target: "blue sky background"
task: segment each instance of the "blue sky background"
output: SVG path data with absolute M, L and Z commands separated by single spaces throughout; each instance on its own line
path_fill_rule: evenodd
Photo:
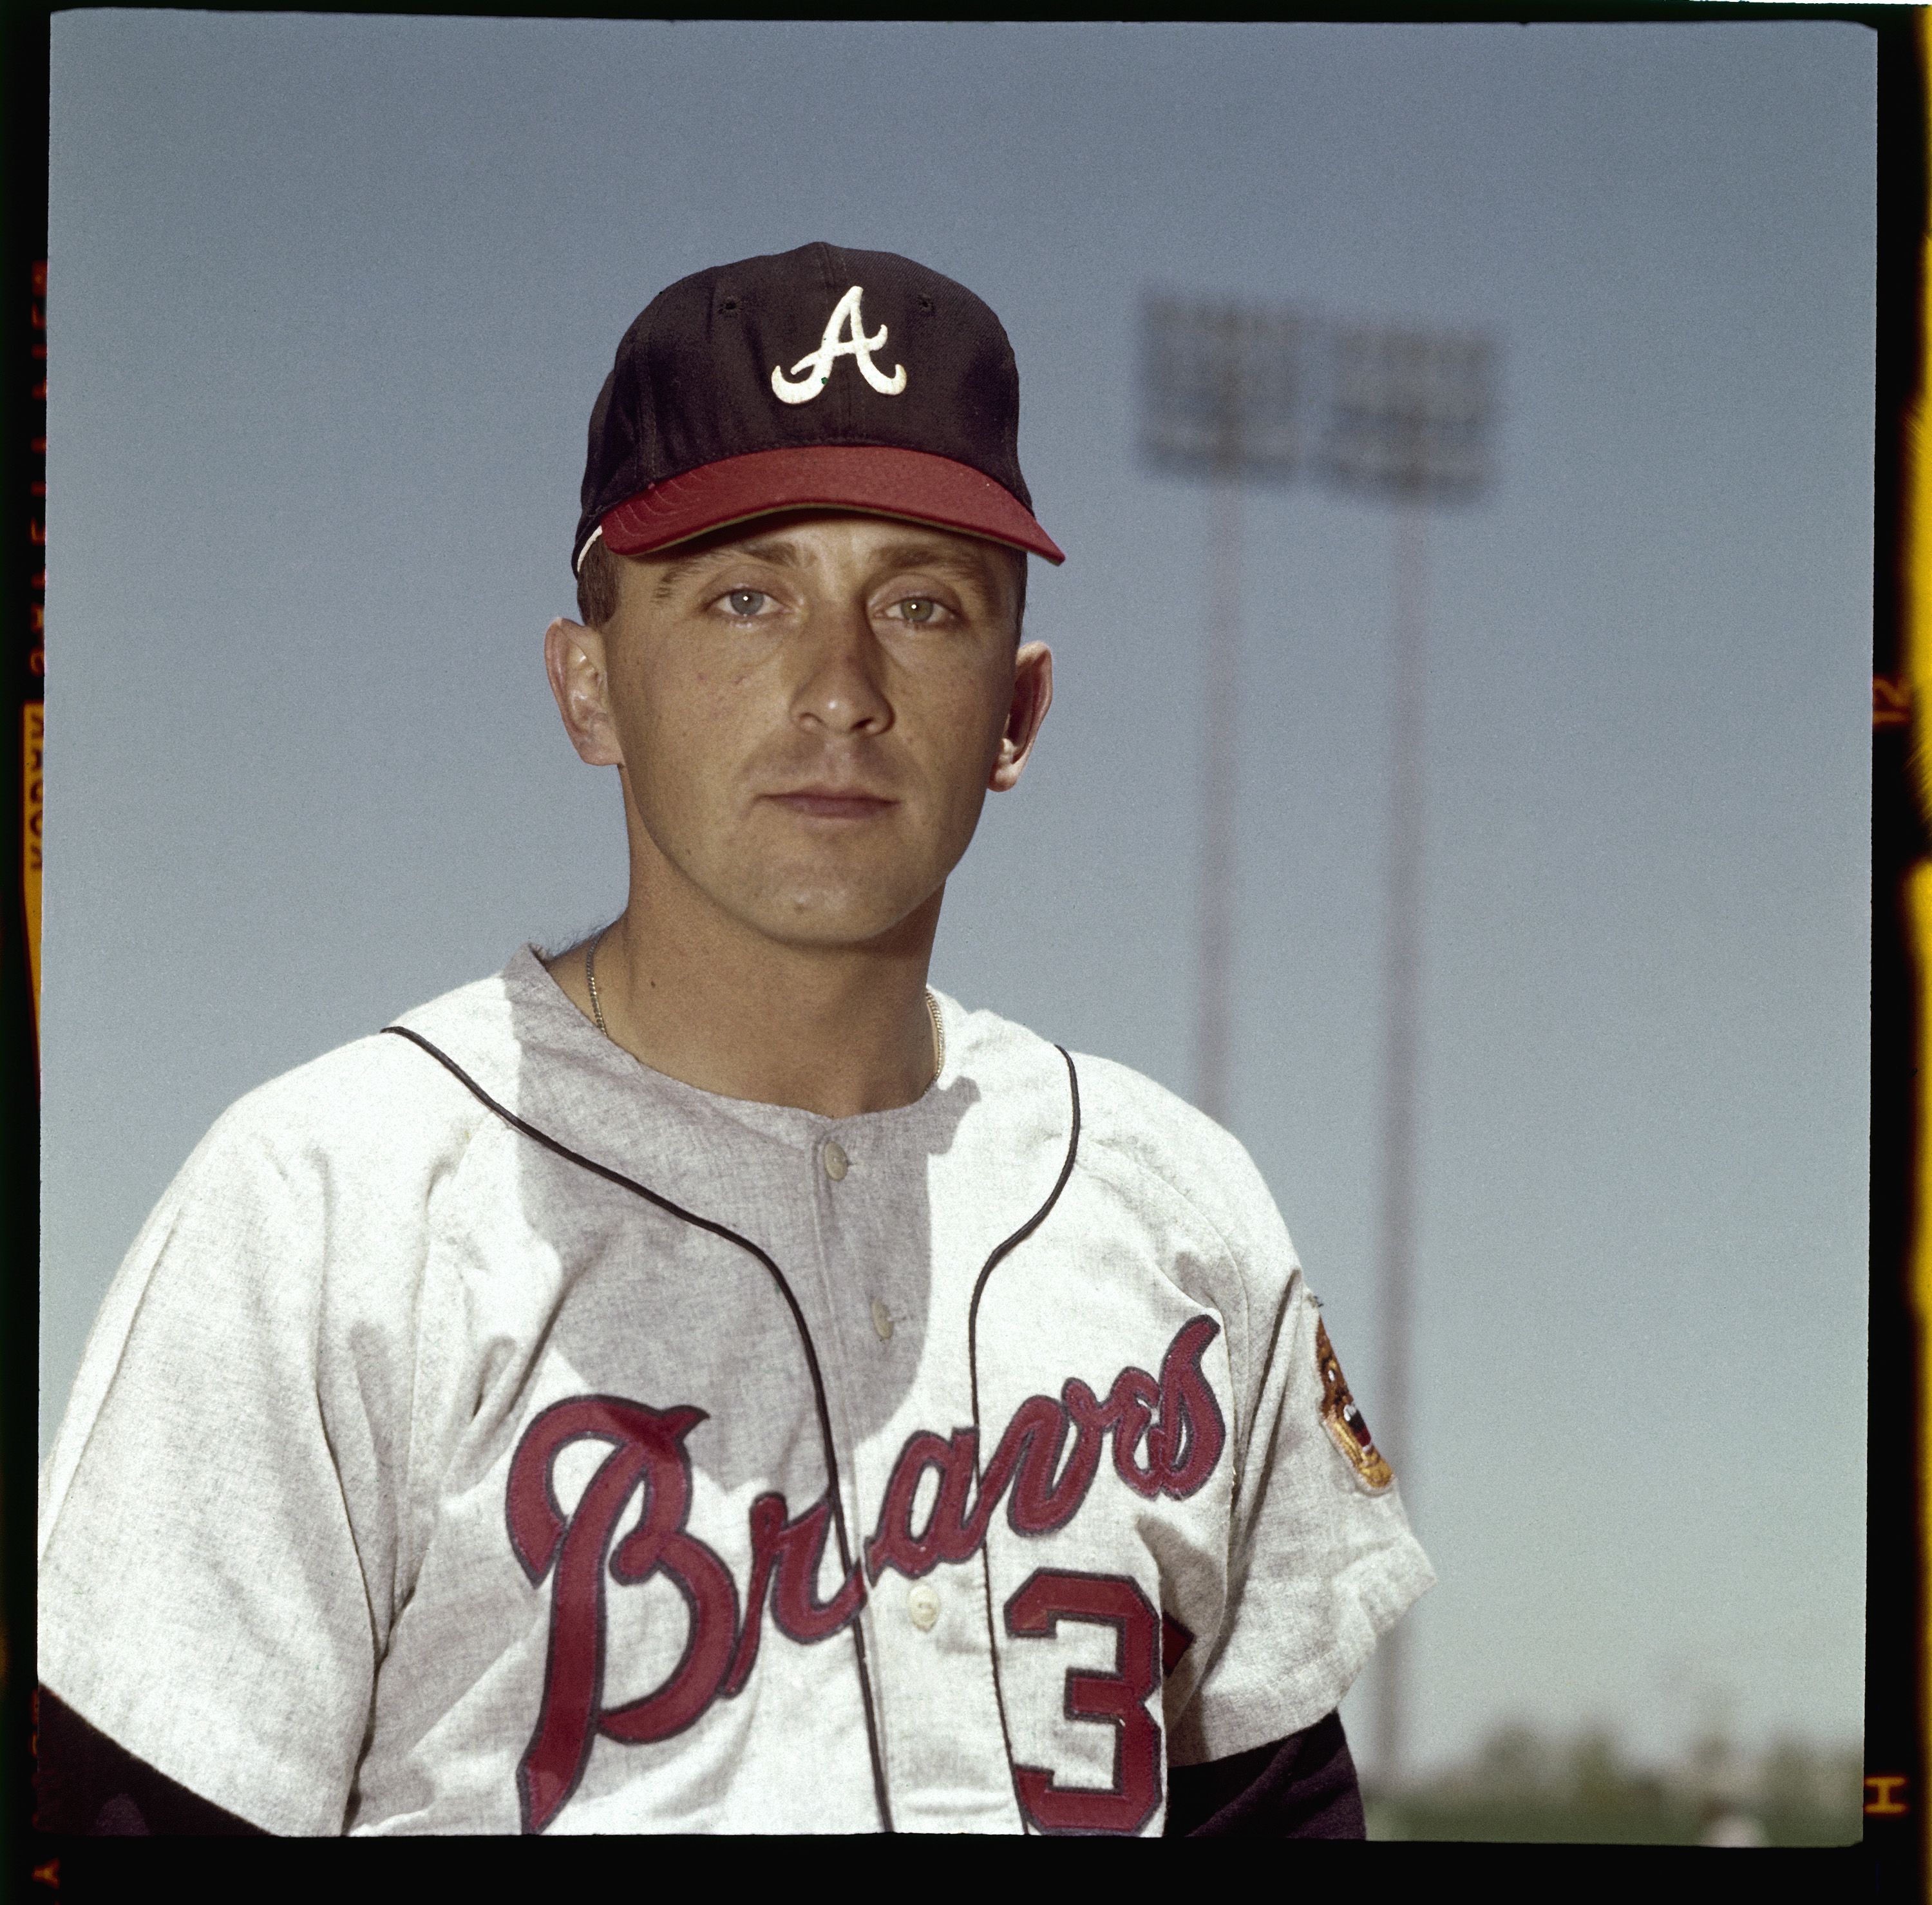
M 1053 644 L 1059 698 L 1022 790 L 992 806 L 947 900 L 936 982 L 1185 1090 L 1190 1062 L 1204 496 L 1135 454 L 1136 314 L 1150 288 L 1291 302 L 1322 314 L 1489 326 L 1503 346 L 1501 481 L 1432 529 L 1418 1394 L 1409 1447 L 1394 1451 L 1413 1515 L 1443 1576 L 1412 1618 L 1417 1757 L 1454 1757 L 1496 1725 L 1603 1724 L 1660 1759 L 1722 1723 L 1742 1741 L 1856 1739 L 1862 1637 L 1869 790 L 1873 41 L 1850 24 L 1183 27 L 759 26 L 67 13 L 53 23 L 45 1054 L 44 1437 L 57 1423 L 86 1328 L 148 1208 L 216 1114 L 252 1085 L 500 964 L 524 938 L 565 940 L 622 904 L 622 836 L 608 772 L 585 770 L 567 746 L 541 670 L 544 624 L 572 602 L 567 560 L 590 406 L 619 334 L 663 284 L 701 266 L 820 238 L 910 253 L 985 296 L 1014 340 L 1024 387 L 1023 459 L 1042 520 L 1070 554 L 1063 571 L 1034 566 L 1030 631 Z M 1375 506 L 1306 488 L 1256 493 L 1247 508 L 1237 1059 L 1233 1120 L 1281 1202 L 1372 1423 L 1378 1383 L 1373 1246 L 1393 523 Z M 1366 1688 L 1344 1712 L 1372 1765 Z

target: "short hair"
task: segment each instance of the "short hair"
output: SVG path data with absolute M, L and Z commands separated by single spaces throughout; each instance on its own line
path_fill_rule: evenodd
M 601 536 L 593 539 L 584 554 L 577 577 L 576 590 L 579 622 L 602 632 L 615 614 L 619 599 L 619 559 L 609 550 Z
M 603 632 L 615 614 L 619 601 L 620 562 L 635 560 L 614 554 L 600 536 L 592 541 L 584 555 L 576 580 L 578 620 L 586 626 Z M 1005 549 L 1012 563 L 1016 585 L 1015 640 L 1016 646 L 1023 631 L 1029 564 L 1024 551 L 1015 548 Z

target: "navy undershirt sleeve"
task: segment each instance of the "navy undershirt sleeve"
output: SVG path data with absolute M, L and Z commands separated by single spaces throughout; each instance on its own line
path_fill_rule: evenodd
M 81 1836 L 190 1835 L 200 1836 L 260 1834 L 261 1829 L 207 1801 L 130 1754 L 42 1686 L 36 1692 L 35 1822 L 44 1832 Z
M 1171 1768 L 1166 1830 L 1167 1835 L 1365 1839 L 1366 1822 L 1357 1774 L 1338 1714 L 1332 1713 L 1315 1725 L 1282 1739 L 1221 1760 Z

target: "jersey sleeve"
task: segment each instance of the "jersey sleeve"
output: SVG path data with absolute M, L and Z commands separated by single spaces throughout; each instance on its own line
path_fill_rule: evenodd
M 1354 1412 L 1313 1298 L 1295 1266 L 1282 1288 L 1243 1453 L 1229 1532 L 1227 1609 L 1210 1658 L 1184 1708 L 1170 1719 L 1170 1754 L 1177 1766 L 1222 1759 L 1311 1726 L 1333 1712 L 1372 1652 L 1376 1640 L 1436 1580 L 1431 1565 L 1408 1525 L 1396 1483 Z M 1283 1231 L 1278 1246 L 1293 1267 L 1293 1252 Z
M 386 1501 L 381 1330 L 333 1312 L 328 1258 L 346 1245 L 326 1158 L 264 1131 L 246 1100 L 218 1122 L 164 1196 L 118 1274 L 86 1348 L 62 1429 L 42 1478 L 38 1664 L 44 1686 L 118 1744 L 202 1798 L 271 1832 L 320 1835 L 340 1832 L 368 1720 L 386 1605 Z M 327 1340 L 346 1346 L 336 1366 L 328 1366 Z

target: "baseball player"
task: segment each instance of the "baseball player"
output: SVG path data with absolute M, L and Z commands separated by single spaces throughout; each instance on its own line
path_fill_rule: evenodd
M 1021 634 L 1028 557 L 1063 560 L 1034 515 L 1017 458 L 1018 373 L 999 320 L 963 286 L 898 256 L 813 245 L 701 272 L 664 290 L 628 329 L 592 416 L 574 560 L 580 615 L 546 632 L 548 679 L 578 753 L 618 770 L 630 847 L 628 904 L 603 933 L 553 958 L 526 946 L 503 968 L 249 1094 L 217 1121 L 149 1217 L 104 1303 L 41 1486 L 39 1731 L 41 1824 L 67 1832 L 257 1831 L 280 1834 L 897 1832 L 1360 1835 L 1360 1801 L 1335 1709 L 1376 1641 L 1432 1580 L 1261 1177 L 1232 1136 L 1150 1081 L 926 988 L 940 901 L 987 795 L 1018 781 L 1052 699 L 1050 655 Z

